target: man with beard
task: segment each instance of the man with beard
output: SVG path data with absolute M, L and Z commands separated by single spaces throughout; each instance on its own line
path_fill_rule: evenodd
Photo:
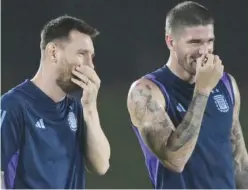
M 41 33 L 41 59 L 40 66 L 37 73 L 31 80 L 27 80 L 9 91 L 2 96 L 1 103 L 1 168 L 3 181 L 6 188 L 15 189 L 85 189 L 85 166 L 91 171 L 101 175 L 105 174 L 109 167 L 110 150 L 109 143 L 101 128 L 97 108 L 97 96 L 100 85 L 100 80 L 95 71 L 93 62 L 94 50 L 92 39 L 97 36 L 99 32 L 83 21 L 74 17 L 66 16 L 62 16 L 52 20 L 45 25 Z M 82 97 L 79 103 L 67 94 L 83 89 Z
M 239 120 L 240 98 L 239 91 L 234 78 L 230 75 L 223 72 L 223 66 L 219 56 L 213 54 L 214 44 L 214 21 L 208 10 L 198 3 L 187 1 L 177 5 L 168 14 L 166 20 L 166 42 L 170 52 L 170 56 L 166 65 L 159 69 L 148 74 L 134 82 L 129 91 L 127 104 L 134 130 L 138 138 L 144 154 L 150 178 L 155 189 L 223 189 L 248 188 L 248 157 Z

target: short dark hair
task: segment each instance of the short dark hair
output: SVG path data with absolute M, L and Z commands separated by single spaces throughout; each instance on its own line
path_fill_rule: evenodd
M 207 8 L 200 4 L 192 1 L 186 1 L 176 5 L 176 6 L 169 11 L 167 15 L 166 20 L 165 28 L 166 34 L 171 34 L 175 33 L 180 29 L 183 27 L 189 27 L 193 26 L 202 25 L 214 24 L 214 19 L 211 14 L 208 10 Z
M 48 43 L 53 41 L 54 40 L 62 39 L 67 40 L 69 36 L 69 34 L 72 30 L 76 30 L 83 33 L 88 35 L 92 38 L 95 38 L 98 34 L 99 36 L 99 31 L 94 28 L 86 23 L 86 22 L 80 19 L 71 16 L 65 15 L 64 15 L 51 20 L 42 28 L 41 35 L 41 39 L 40 46 L 43 51 Z

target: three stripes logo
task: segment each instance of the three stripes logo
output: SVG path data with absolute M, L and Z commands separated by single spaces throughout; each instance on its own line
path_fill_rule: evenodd
M 45 129 L 45 126 L 43 120 L 44 119 L 40 119 L 36 122 L 35 126 L 38 128 Z
M 178 111 L 181 112 L 186 112 L 185 108 L 183 107 L 181 103 L 178 103 L 177 108 Z
M 7 112 L 4 110 L 0 110 L 1 117 L 0 120 L 0 126 L 2 126 L 2 124 L 5 118 Z

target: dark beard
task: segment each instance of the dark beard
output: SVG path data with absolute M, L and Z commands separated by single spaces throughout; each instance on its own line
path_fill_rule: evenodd
M 69 94 L 82 90 L 81 87 L 80 87 L 71 81 L 71 79 L 72 77 L 76 79 L 81 80 L 73 75 L 72 74 L 72 65 L 75 65 L 73 64 L 68 64 L 70 63 L 66 60 L 68 59 L 64 59 L 61 63 L 62 68 L 61 68 L 59 77 L 58 77 L 56 81 L 57 85 L 61 88 L 64 93 Z
M 61 76 L 56 80 L 57 85 L 61 88 L 64 93 L 69 94 L 76 92 L 81 90 L 81 88 L 77 85 L 72 82 L 71 81 L 69 77 L 69 79 L 65 79 L 65 77 Z
M 196 74 L 196 71 L 193 65 L 194 63 L 193 62 L 189 63 L 186 62 L 186 60 L 180 60 L 179 63 L 180 66 L 188 73 L 193 76 Z

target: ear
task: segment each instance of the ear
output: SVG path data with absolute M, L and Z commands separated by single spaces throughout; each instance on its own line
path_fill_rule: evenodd
M 58 51 L 57 53 L 58 50 L 56 44 L 52 42 L 49 42 L 46 47 L 45 52 L 49 60 L 53 63 L 57 63 L 58 56 L 57 58 Z
M 169 50 L 173 50 L 174 48 L 174 41 L 171 35 L 166 34 L 165 39 L 167 46 Z

